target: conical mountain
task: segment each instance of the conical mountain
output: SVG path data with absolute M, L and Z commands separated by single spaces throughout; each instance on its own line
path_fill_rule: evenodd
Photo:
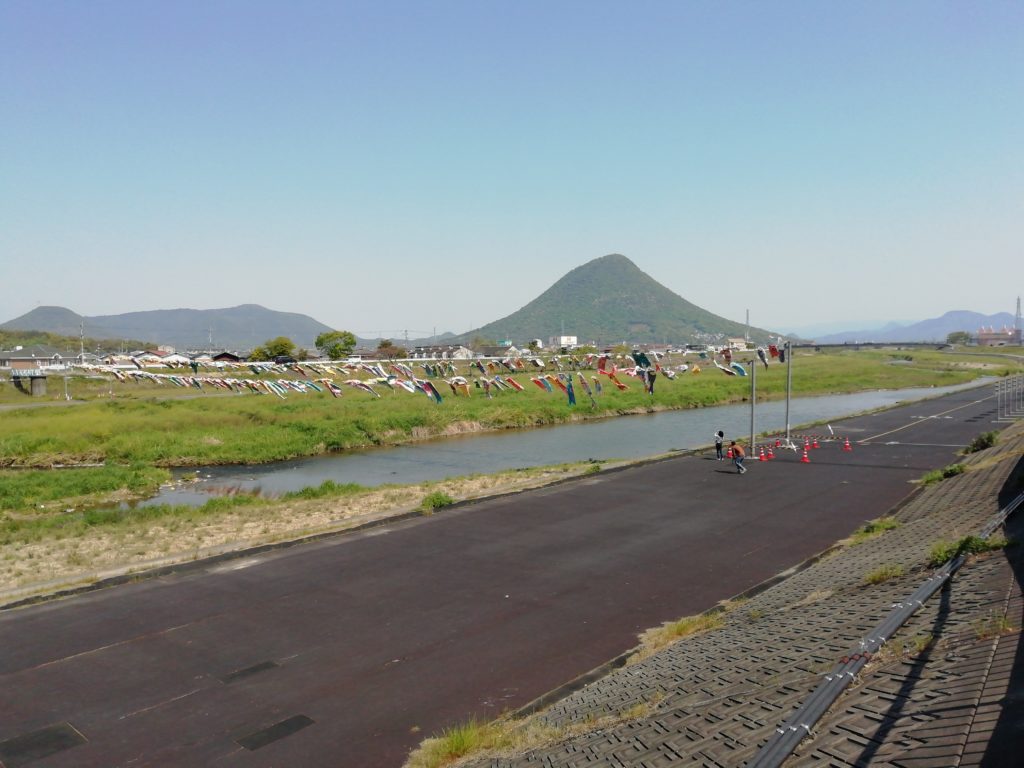
M 513 314 L 461 335 L 463 341 L 479 337 L 497 340 L 509 339 L 519 345 L 535 337 L 547 341 L 550 337 L 563 334 L 577 336 L 579 343 L 610 344 L 624 342 L 681 344 L 727 337 L 742 337 L 747 330 L 745 324 L 725 319 L 691 303 L 654 280 L 623 255 L 611 254 L 593 260 L 570 271 L 534 300 Z M 752 339 L 765 341 L 770 333 L 762 329 L 750 328 Z

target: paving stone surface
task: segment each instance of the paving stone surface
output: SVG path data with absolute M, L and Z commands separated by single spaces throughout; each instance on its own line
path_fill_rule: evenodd
M 618 719 L 617 723 L 524 755 L 481 758 L 466 764 L 482 768 L 617 766 L 652 768 L 663 766 L 741 766 L 748 763 L 787 717 L 807 699 L 838 660 L 850 652 L 931 574 L 928 559 L 934 544 L 978 533 L 1023 487 L 1024 423 L 1005 429 L 997 446 L 964 458 L 965 473 L 924 488 L 894 514 L 900 525 L 871 540 L 835 549 L 814 564 L 727 610 L 723 628 L 681 640 L 645 659 L 616 670 L 551 705 L 537 716 L 551 726 L 562 727 Z M 1024 766 L 1024 603 L 1024 546 L 1010 546 L 969 559 L 949 583 L 922 606 L 871 660 L 784 764 L 792 766 Z M 1008 520 L 1005 533 L 1024 540 L 1024 513 Z M 867 584 L 866 577 L 884 567 L 902 574 L 876 585 Z

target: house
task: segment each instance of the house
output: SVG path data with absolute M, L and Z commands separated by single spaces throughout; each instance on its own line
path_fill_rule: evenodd
M 415 347 L 410 354 L 410 357 L 414 359 L 471 359 L 474 355 L 473 351 L 461 345 L 425 345 Z
M 572 349 L 579 345 L 577 336 L 563 335 L 558 336 L 551 336 L 548 344 L 556 349 Z
M 993 327 L 981 327 L 977 334 L 977 343 L 981 346 L 1019 346 L 1022 344 L 1021 333 L 1021 329 L 1004 326 L 998 331 Z
M 474 351 L 476 357 L 496 358 L 503 359 L 520 356 L 523 352 L 511 344 L 507 345 L 480 345 Z
M 64 371 L 66 367 L 74 362 L 76 358 L 51 347 L 38 345 L 29 347 L 17 346 L 12 350 L 0 351 L 0 368 L 19 368 L 26 369 L 30 368 L 48 371 Z

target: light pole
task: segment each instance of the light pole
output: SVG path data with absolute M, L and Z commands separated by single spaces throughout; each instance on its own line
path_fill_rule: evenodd
M 787 340 L 784 345 L 787 365 L 786 410 L 785 414 L 786 430 L 786 437 L 784 447 L 795 451 L 796 447 L 791 440 L 790 410 L 792 383 L 792 362 L 793 354 L 791 342 Z
M 750 362 L 751 378 L 751 400 L 750 423 L 750 448 L 751 460 L 753 460 L 753 456 L 755 449 L 755 416 L 756 394 L 756 384 L 757 360 L 755 351 L 755 358 Z

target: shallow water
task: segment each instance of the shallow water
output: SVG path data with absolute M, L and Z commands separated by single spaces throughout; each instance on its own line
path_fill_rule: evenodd
M 270 497 L 320 484 L 326 480 L 372 486 L 390 483 L 402 484 L 444 479 L 449 477 L 587 460 L 633 459 L 686 449 L 693 449 L 712 444 L 715 431 L 722 429 L 727 439 L 750 438 L 750 404 L 740 404 L 603 419 L 582 423 L 451 437 L 392 448 L 381 448 L 253 466 L 212 467 L 198 470 L 200 481 L 168 488 L 140 504 L 202 504 L 213 495 L 252 492 Z M 877 391 L 790 400 L 790 422 L 793 426 L 845 417 L 860 412 L 983 385 L 978 381 L 959 386 Z M 785 400 L 757 403 L 755 428 L 758 433 L 785 431 Z

